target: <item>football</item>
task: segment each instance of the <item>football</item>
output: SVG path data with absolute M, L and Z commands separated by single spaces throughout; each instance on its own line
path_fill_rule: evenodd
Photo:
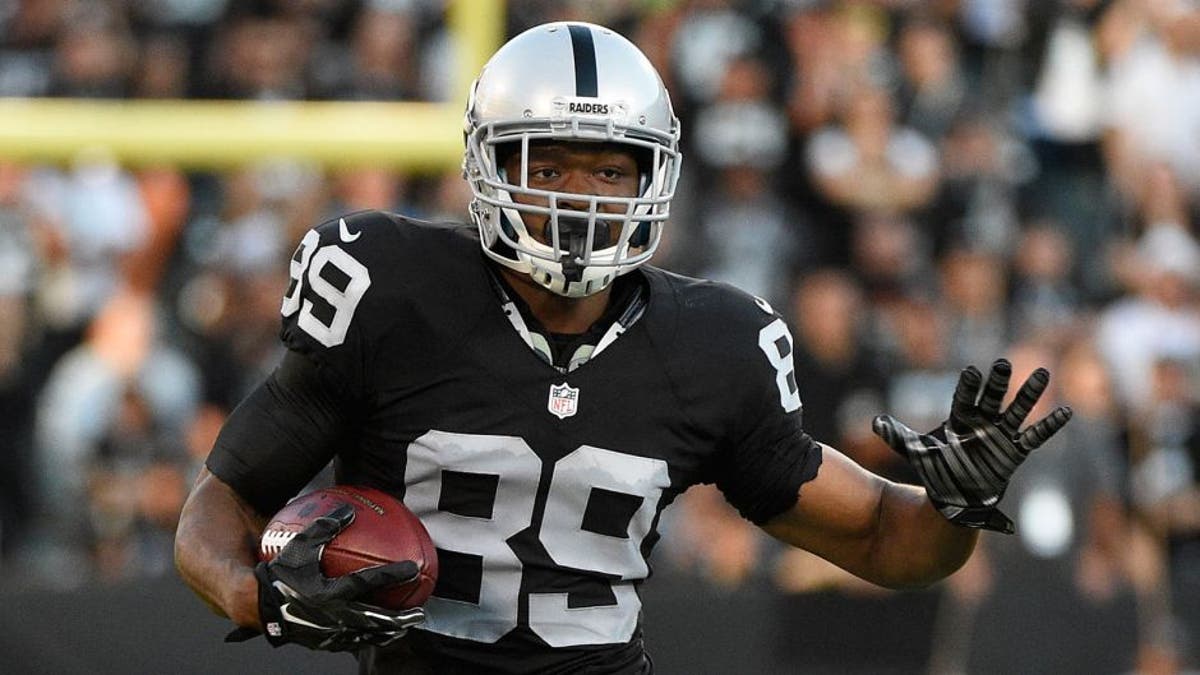
M 307 493 L 292 500 L 273 516 L 261 536 L 258 556 L 261 561 L 268 562 L 298 533 L 317 518 L 324 516 L 343 504 L 350 504 L 355 510 L 354 520 L 325 546 L 321 559 L 321 571 L 328 577 L 337 577 L 371 566 L 412 559 L 418 565 L 419 577 L 412 582 L 383 589 L 363 599 L 364 602 L 395 610 L 421 606 L 433 591 L 438 572 L 437 556 L 432 540 L 420 520 L 399 500 L 379 490 L 361 486 L 339 485 Z

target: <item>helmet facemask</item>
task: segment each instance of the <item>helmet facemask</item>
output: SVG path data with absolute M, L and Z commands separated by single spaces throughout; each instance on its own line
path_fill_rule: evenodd
M 466 174 L 475 195 L 471 210 L 484 238 L 484 249 L 491 258 L 513 269 L 530 275 L 537 283 L 555 293 L 569 297 L 585 297 L 606 288 L 616 278 L 649 260 L 657 249 L 679 172 L 678 152 L 663 143 L 669 139 L 640 138 L 610 122 L 601 125 L 583 123 L 576 119 L 568 123 L 536 125 L 521 124 L 505 130 L 498 124 L 482 125 L 467 137 Z M 530 149 L 540 143 L 607 143 L 632 152 L 638 162 L 638 195 L 626 197 L 583 194 L 541 190 L 527 186 Z M 504 166 L 507 156 L 520 153 L 519 175 L 508 176 Z M 535 232 L 529 223 L 546 217 L 545 231 Z

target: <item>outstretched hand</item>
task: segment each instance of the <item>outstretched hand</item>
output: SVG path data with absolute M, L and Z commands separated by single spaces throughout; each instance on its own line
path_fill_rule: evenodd
M 1029 454 L 1057 432 L 1071 419 L 1070 407 L 1060 407 L 1022 432 L 1021 427 L 1049 383 L 1049 372 L 1039 367 L 1025 382 L 1006 411 L 999 410 L 1011 378 L 1011 363 L 999 358 L 993 365 L 985 384 L 979 370 L 970 365 L 962 372 L 954 395 L 949 418 L 941 427 L 927 434 L 918 433 L 888 415 L 875 417 L 873 431 L 909 461 L 921 479 L 932 502 L 947 519 L 962 526 L 989 529 L 1011 534 L 1014 530 L 1012 521 L 997 508 L 1012 475 Z
M 411 560 L 370 567 L 336 578 L 325 577 L 320 568 L 321 553 L 324 546 L 353 521 L 354 513 L 352 506 L 344 505 L 315 520 L 287 544 L 273 560 L 255 567 L 255 575 L 259 583 L 259 612 L 268 640 L 275 646 L 291 642 L 315 649 L 331 651 L 346 651 L 369 645 L 385 646 L 402 637 L 409 628 L 424 621 L 424 611 L 419 608 L 395 611 L 365 603 L 360 600 L 376 590 L 413 581 L 418 577 L 418 566 Z M 241 641 L 257 635 L 254 631 L 239 629 L 227 636 L 227 641 Z

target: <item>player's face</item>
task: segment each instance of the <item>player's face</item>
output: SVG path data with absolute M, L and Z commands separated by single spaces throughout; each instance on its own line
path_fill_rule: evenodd
M 620 197 L 635 197 L 638 193 L 639 179 L 638 166 L 634 154 L 615 145 L 588 143 L 531 144 L 528 165 L 528 187 L 532 189 L 588 195 Z M 550 216 L 526 213 L 523 217 L 527 230 L 534 238 L 547 245 L 552 244 L 546 226 Z M 505 171 L 513 182 L 518 183 L 521 169 L 521 156 L 519 152 L 511 155 L 504 162 Z M 606 237 L 604 232 L 596 232 L 596 244 L 598 248 L 616 240 L 620 233 L 620 225 L 613 223 Z M 548 207 L 548 199 L 531 195 L 516 194 L 513 198 L 516 202 Z M 558 208 L 587 211 L 590 205 L 585 201 L 559 199 Z M 602 212 L 619 213 L 625 209 L 620 204 L 601 204 L 599 208 Z

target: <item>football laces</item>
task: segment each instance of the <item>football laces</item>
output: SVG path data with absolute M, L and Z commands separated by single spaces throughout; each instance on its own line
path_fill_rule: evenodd
M 271 530 L 264 531 L 260 543 L 260 547 L 264 556 L 273 557 L 279 554 L 281 551 L 298 533 L 293 531 L 277 530 Z

